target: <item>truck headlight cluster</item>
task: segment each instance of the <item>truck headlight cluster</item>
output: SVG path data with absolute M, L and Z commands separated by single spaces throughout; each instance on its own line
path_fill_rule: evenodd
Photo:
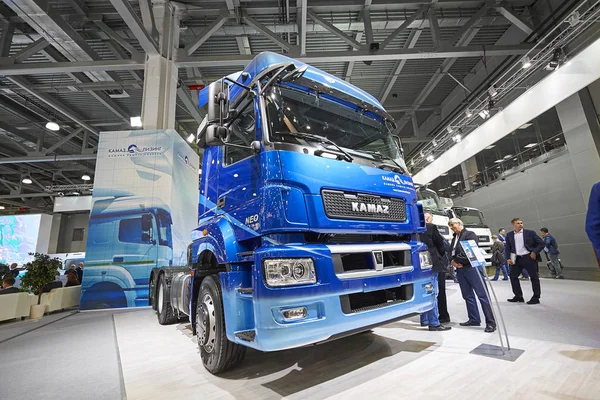
M 273 287 L 278 287 L 305 284 L 316 283 L 316 277 L 313 260 L 310 258 L 295 258 L 291 259 L 266 259 L 263 261 L 265 281 L 268 286 Z
M 423 270 L 427 269 L 431 269 L 433 267 L 432 262 L 431 255 L 429 251 L 423 251 L 419 253 L 420 268 Z

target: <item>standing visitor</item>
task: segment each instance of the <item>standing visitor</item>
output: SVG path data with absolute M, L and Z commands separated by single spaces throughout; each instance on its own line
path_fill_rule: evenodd
M 506 265 L 506 260 L 504 254 L 504 242 L 500 241 L 498 236 L 492 235 L 493 242 L 492 251 L 491 263 L 496 269 L 495 276 L 491 279 L 497 282 L 501 269 L 504 277 L 503 280 L 508 280 L 508 273 Z
M 437 300 L 438 306 L 439 322 L 443 324 L 451 322 L 447 306 L 446 285 L 446 275 L 448 267 L 452 272 L 452 267 L 449 267 L 449 261 L 447 251 L 449 244 L 440 234 L 443 245 L 443 250 L 437 249 L 435 250 L 439 252 L 439 258 L 442 268 L 441 272 L 438 272 L 438 293 Z M 433 224 L 433 216 L 430 212 L 425 212 L 425 220 L 427 224 Z M 436 226 L 438 234 L 440 233 Z
M 500 228 L 498 232 L 498 236 L 497 236 L 499 241 L 500 241 L 504 244 L 506 242 L 505 235 L 506 237 L 506 232 L 504 228 Z
M 541 288 L 538 273 L 538 263 L 542 261 L 540 254 L 544 247 L 544 241 L 532 230 L 523 229 L 523 221 L 519 218 L 513 218 L 512 223 L 514 231 L 509 232 L 506 237 L 505 256 L 509 265 L 511 265 L 511 269 L 509 274 L 514 295 L 513 299 L 508 299 L 509 302 L 524 302 L 523 294 L 518 277 L 523 270 L 527 270 L 531 279 L 533 295 L 527 304 L 540 304 Z
M 457 218 L 453 218 L 449 221 L 449 225 L 454 234 L 451 246 L 451 263 L 457 270 L 457 275 L 462 295 L 466 303 L 468 316 L 468 321 L 459 324 L 462 326 L 481 326 L 481 320 L 479 311 L 475 297 L 477 296 L 482 307 L 486 322 L 485 332 L 494 332 L 496 329 L 496 324 L 488 297 L 481 277 L 481 273 L 478 268 L 472 267 L 468 258 L 460 242 L 465 241 L 472 240 L 478 243 L 478 239 L 476 234 L 464 228 L 462 221 Z
M 550 234 L 548 229 L 544 227 L 545 228 L 541 228 L 540 233 L 544 241 L 545 246 L 544 250 L 548 259 L 552 266 L 557 279 L 564 279 L 562 272 L 562 267 L 558 258 L 558 256 L 560 253 L 558 249 L 558 245 L 554 237 Z
M 433 309 L 425 313 L 421 314 L 420 318 L 421 326 L 428 326 L 429 331 L 444 331 L 449 330 L 452 328 L 441 325 L 439 318 L 438 303 L 439 287 L 440 275 L 443 274 L 442 281 L 445 281 L 445 273 L 446 269 L 442 262 L 440 255 L 445 253 L 445 246 L 443 238 L 439 232 L 437 227 L 431 222 L 426 222 L 426 232 L 420 235 L 421 241 L 427 245 L 433 265 L 432 270 L 432 284 L 434 287 L 434 305 Z
M 596 252 L 597 259 L 600 255 L 600 181 L 592 187 L 588 204 L 588 208 L 586 218 L 586 233 Z
M 81 283 L 82 281 L 83 275 L 84 263 L 83 262 L 79 262 L 78 267 L 75 269 L 78 281 Z

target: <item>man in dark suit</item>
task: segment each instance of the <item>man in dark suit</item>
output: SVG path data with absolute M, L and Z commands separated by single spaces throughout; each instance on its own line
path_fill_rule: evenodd
M 541 288 L 538 273 L 538 263 L 542 261 L 540 254 L 544 247 L 544 241 L 532 230 L 523 229 L 523 221 L 519 218 L 513 218 L 512 223 L 514 230 L 508 233 L 506 237 L 505 256 L 507 261 L 511 266 L 509 274 L 514 295 L 513 299 L 508 299 L 509 302 L 524 302 L 523 294 L 518 277 L 524 269 L 529 273 L 533 291 L 533 296 L 526 304 L 540 304 Z
M 454 236 L 450 246 L 451 250 L 451 263 L 457 270 L 457 275 L 462 295 L 466 303 L 468 316 L 468 321 L 459 324 L 462 326 L 481 326 L 481 320 L 475 297 L 479 299 L 486 321 L 486 327 L 484 331 L 489 333 L 496 331 L 496 324 L 488 297 L 481 276 L 480 270 L 471 266 L 470 262 L 460 242 L 465 241 L 472 240 L 478 243 L 478 238 L 475 233 L 467 230 L 460 219 L 456 218 L 452 218 L 449 222 L 450 229 L 454 232 Z
M 15 278 L 8 274 L 3 278 L 2 283 L 2 288 L 0 291 L 0 295 L 5 294 L 18 293 L 21 291 L 17 288 L 13 287 L 15 283 Z
M 444 240 L 437 228 L 433 223 L 427 222 L 426 225 L 426 232 L 420 235 L 421 241 L 427 245 L 432 261 L 432 283 L 434 287 L 434 295 L 435 297 L 433 309 L 421 315 L 420 321 L 422 326 L 428 326 L 430 331 L 444 331 L 449 330 L 452 328 L 441 325 L 438 306 L 439 286 L 439 279 L 445 279 L 445 273 L 446 269 L 442 261 L 441 255 L 445 253 L 445 245 Z M 442 273 L 443 278 L 439 278 Z M 433 218 L 430 214 L 430 220 Z M 426 215 L 426 221 L 428 216 Z

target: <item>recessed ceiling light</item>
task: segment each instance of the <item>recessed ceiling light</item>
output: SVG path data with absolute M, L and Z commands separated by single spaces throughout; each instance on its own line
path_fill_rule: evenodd
M 137 117 L 130 117 L 130 123 L 131 127 L 141 127 L 143 126 L 142 121 L 140 116 L 135 116 Z
M 498 159 L 500 160 L 495 160 L 494 163 L 501 163 L 505 160 L 502 159 Z
M 518 129 L 525 129 L 531 126 L 533 124 L 531 123 L 526 123 L 517 128 Z
M 58 131 L 60 130 L 60 126 L 56 122 L 52 121 L 50 121 L 46 123 L 45 127 L 50 130 L 53 131 Z
M 32 180 L 28 177 L 24 177 L 21 182 L 25 184 L 32 184 Z
M 87 181 L 91 180 L 91 177 L 87 174 L 83 174 L 85 175 L 82 175 L 81 179 L 85 181 Z
M 456 181 L 451 184 L 453 186 L 458 186 L 456 185 L 460 184 L 460 181 Z
M 489 146 L 488 146 L 484 148 L 485 150 L 489 150 L 495 147 L 495 145 L 491 145 Z
M 525 145 L 524 148 L 531 148 L 537 146 L 537 143 L 532 143 Z
M 509 154 L 503 157 L 504 160 L 511 158 L 509 157 L 512 157 L 512 154 Z
M 5 208 L 5 207 L 0 205 L 0 210 L 4 210 Z
M 441 176 L 447 176 L 448 174 L 448 172 L 446 172 L 440 175 Z

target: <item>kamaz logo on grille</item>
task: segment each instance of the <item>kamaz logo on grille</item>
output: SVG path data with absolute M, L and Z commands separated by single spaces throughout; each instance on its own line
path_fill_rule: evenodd
M 381 214 L 389 214 L 389 205 L 384 205 L 368 204 L 356 202 L 352 202 L 352 212 L 363 212 Z

